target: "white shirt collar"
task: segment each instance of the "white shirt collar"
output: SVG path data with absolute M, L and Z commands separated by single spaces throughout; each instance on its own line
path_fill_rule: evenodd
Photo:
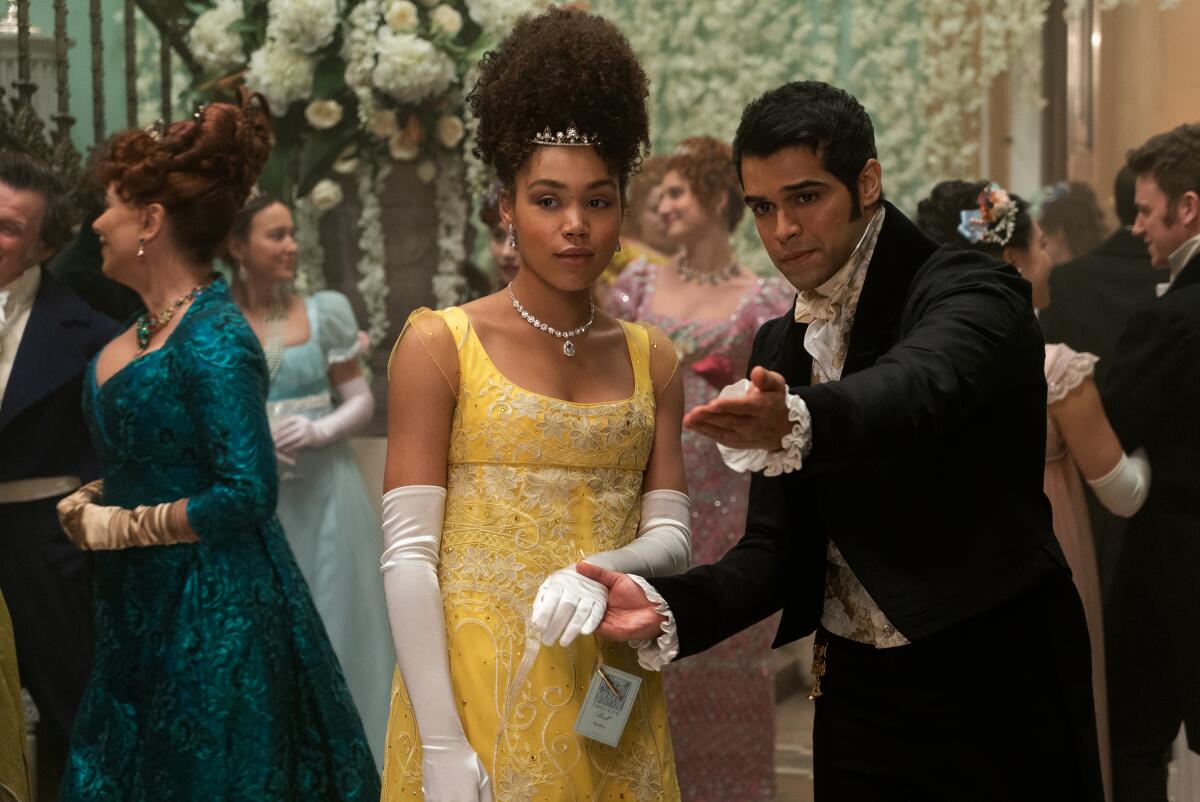
M 844 266 L 816 289 L 800 292 L 795 311 L 795 321 L 805 324 L 815 319 L 832 319 L 841 315 L 855 306 L 862 286 L 863 273 L 872 258 L 885 215 L 885 209 L 881 204 L 865 229 L 858 243 Z
M 1184 268 L 1200 250 L 1200 233 L 1185 242 L 1169 256 L 1169 268 L 1170 278 L 1169 283 L 1173 283 Z
M 8 320 L 14 319 L 26 308 L 31 306 L 39 288 L 41 273 L 40 267 L 35 266 L 28 269 L 0 289 L 0 327 L 4 327 Z

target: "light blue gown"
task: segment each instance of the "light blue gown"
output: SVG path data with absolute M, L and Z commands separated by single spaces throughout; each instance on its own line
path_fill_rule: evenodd
M 277 514 L 323 621 L 357 707 L 378 767 L 382 764 L 395 658 L 389 629 L 379 562 L 382 549 L 382 533 L 375 506 L 371 503 L 348 442 L 343 441 L 324 447 L 297 451 L 295 466 L 279 465 L 280 482 Z M 281 365 L 271 384 L 267 411 L 273 423 L 295 414 L 319 419 L 335 407 L 328 375 L 329 366 L 355 359 L 359 355 L 358 328 L 348 300 L 338 292 L 321 291 L 304 300 L 311 335 L 304 343 L 284 349 Z

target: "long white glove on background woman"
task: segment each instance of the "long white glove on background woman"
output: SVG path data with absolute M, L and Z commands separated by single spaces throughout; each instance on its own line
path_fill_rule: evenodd
M 273 426 L 271 431 L 278 460 L 285 464 L 294 464 L 294 454 L 301 449 L 322 447 L 347 438 L 367 425 L 373 416 L 375 407 L 374 397 L 365 378 L 360 375 L 336 386 L 336 391 L 341 402 L 330 412 L 321 418 L 311 419 L 301 415 L 291 415 Z
M 1087 481 L 1099 501 L 1113 514 L 1125 518 L 1131 517 L 1139 511 L 1148 496 L 1151 483 L 1151 467 L 1145 451 L 1141 448 L 1128 455 L 1122 454 L 1116 466 L 1104 476 Z
M 398 664 L 416 717 L 422 750 L 423 791 L 425 802 L 493 802 L 493 793 L 487 771 L 467 739 L 454 700 L 450 676 L 443 604 L 437 575 L 446 493 L 445 488 L 423 485 L 394 488 L 382 498 L 384 549 L 381 561 L 388 612 Z
M 623 547 L 586 556 L 583 561 L 614 571 L 647 577 L 672 575 L 688 570 L 691 558 L 690 527 L 690 498 L 684 493 L 672 490 L 653 490 L 642 495 L 641 521 L 636 539 Z M 578 574 L 573 565 L 554 572 L 542 584 L 535 598 L 531 619 L 534 631 L 540 633 L 543 644 L 557 643 L 566 647 L 579 635 L 590 635 L 599 625 L 607 606 L 607 590 L 603 585 Z

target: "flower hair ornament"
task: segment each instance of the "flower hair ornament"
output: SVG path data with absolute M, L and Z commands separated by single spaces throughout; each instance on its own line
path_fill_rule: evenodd
M 1001 247 L 1007 246 L 1012 238 L 1019 209 L 1006 190 L 997 183 L 991 182 L 978 195 L 976 208 L 960 211 L 960 223 L 956 230 L 971 244 L 994 244 Z

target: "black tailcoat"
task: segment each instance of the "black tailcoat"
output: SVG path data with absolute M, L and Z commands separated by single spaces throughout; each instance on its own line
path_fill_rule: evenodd
M 1129 522 L 1105 615 L 1116 798 L 1153 798 L 1158 787 L 1165 789 L 1165 770 L 1159 757 L 1175 737 L 1181 721 L 1187 721 L 1191 748 L 1200 750 L 1200 368 L 1200 256 L 1196 256 L 1185 266 L 1165 295 L 1134 312 L 1118 344 L 1115 364 L 1101 396 L 1108 416 L 1126 452 L 1144 447 L 1151 463 L 1152 481 L 1146 504 Z
M 61 771 L 62 753 L 91 668 L 92 598 L 89 558 L 70 543 L 60 528 L 53 499 L 0 505 L 0 583 L 13 620 L 18 662 L 23 684 L 30 690 L 44 723 L 39 730 L 39 772 L 44 782 L 54 779 L 46 774 Z M 116 334 L 116 323 L 93 310 L 44 268 L 39 286 L 0 406 L 0 482 L 67 475 L 89 481 L 98 477 L 99 468 L 81 408 L 82 383 L 89 360 Z
M 793 393 L 804 398 L 812 417 L 813 445 L 801 471 L 774 478 L 753 476 L 745 538 L 720 561 L 679 576 L 652 580 L 677 616 L 682 656 L 701 651 L 780 608 L 784 611 L 776 646 L 812 633 L 822 613 L 827 541 L 832 538 L 863 585 L 900 632 L 915 641 L 984 612 L 1021 593 L 1049 573 L 1068 570 L 1052 531 L 1050 506 L 1043 493 L 1046 391 L 1043 341 L 1030 303 L 1030 287 L 1013 268 L 977 253 L 938 246 L 889 204 L 859 301 L 841 381 L 810 386 L 811 358 L 802 345 L 806 328 L 789 315 L 766 322 L 756 337 L 750 362 L 783 373 Z

